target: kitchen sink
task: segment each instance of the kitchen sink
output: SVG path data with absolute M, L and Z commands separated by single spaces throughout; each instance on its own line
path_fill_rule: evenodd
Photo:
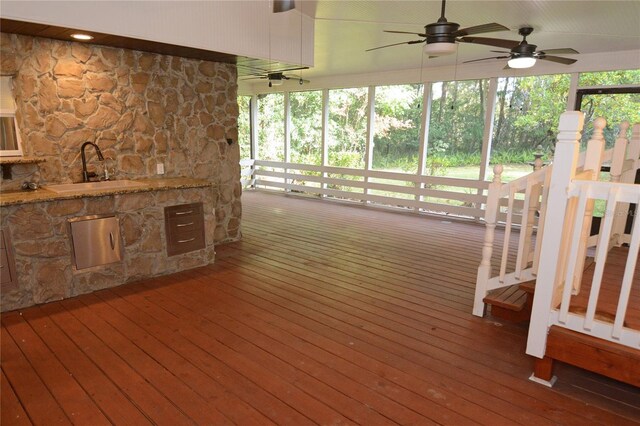
M 140 188 L 148 186 L 147 184 L 129 180 L 116 180 L 114 181 L 110 181 L 88 182 L 67 184 L 51 185 L 43 186 L 43 188 L 56 193 L 65 193 L 83 191 L 83 192 L 90 191 L 97 191 L 123 189 L 136 188 Z

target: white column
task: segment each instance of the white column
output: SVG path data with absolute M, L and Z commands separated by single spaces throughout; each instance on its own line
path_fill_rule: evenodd
M 251 158 L 255 160 L 255 159 L 259 159 L 258 150 L 258 122 L 257 117 L 258 109 L 257 105 L 258 101 L 257 95 L 251 95 L 250 109 L 250 113 L 251 151 Z
M 577 92 L 579 84 L 579 79 L 580 73 L 572 73 L 570 83 L 567 101 L 567 111 L 575 110 L 575 103 L 577 95 Z
M 495 108 L 498 85 L 498 77 L 494 77 L 490 79 L 484 118 L 484 123 L 483 140 L 481 152 L 481 161 L 479 175 L 479 180 L 483 182 L 486 178 L 486 172 L 489 165 L 491 150 L 492 146 L 493 126 L 495 114 Z M 477 194 L 482 196 L 483 189 L 478 189 Z M 480 208 L 480 204 L 476 204 L 475 207 Z M 477 216 L 475 219 L 479 219 Z
M 428 143 L 431 107 L 431 82 L 424 82 L 422 105 L 423 105 L 421 119 L 421 128 L 419 136 L 419 153 L 417 175 L 421 176 L 425 174 L 426 164 L 426 159 L 428 151 Z M 424 188 L 424 183 L 419 183 L 415 186 L 418 190 L 415 197 L 416 201 L 421 201 L 422 198 L 418 191 Z
M 284 156 L 284 161 L 286 164 L 290 163 L 290 143 L 291 129 L 290 106 L 290 100 L 289 93 L 287 90 L 284 94 Z M 290 192 L 290 189 L 288 188 L 289 180 L 287 176 L 288 169 L 285 167 L 283 171 L 285 175 L 284 182 L 287 187 L 285 188 L 285 192 Z
M 493 129 L 498 83 L 498 78 L 493 76 L 490 80 L 487 98 L 487 104 L 485 109 L 483 138 L 480 169 L 479 180 L 483 182 L 486 178 L 486 172 L 489 165 L 490 156 L 492 144 Z
M 366 183 L 370 180 L 366 172 L 372 169 L 373 145 L 373 141 L 375 129 L 375 86 L 369 86 L 368 90 L 367 117 L 367 125 L 365 147 L 365 151 L 364 166 L 365 174 L 364 178 L 365 186 L 363 193 L 368 194 L 368 189 Z
M 323 89 L 322 104 L 322 129 L 321 133 L 322 145 L 321 166 L 328 166 L 328 142 L 329 120 L 329 89 Z M 326 183 L 321 183 L 321 188 L 326 189 L 327 187 Z M 327 177 L 327 173 L 323 172 L 321 177 L 326 178 Z M 324 193 L 321 197 L 325 197 Z
M 259 159 L 258 148 L 258 119 L 257 121 L 258 106 L 257 104 L 258 100 L 257 95 L 253 94 L 251 98 L 250 107 L 250 129 L 251 157 L 254 161 Z M 252 179 L 251 188 L 255 188 L 255 176 L 254 172 L 257 166 L 253 165 L 251 167 L 252 171 L 251 178 Z
M 539 272 L 537 278 L 527 345 L 526 353 L 539 358 L 543 358 L 546 350 L 546 346 L 549 318 L 557 282 L 558 259 L 562 257 L 561 249 L 562 243 L 571 230 L 565 230 L 565 215 L 568 203 L 567 192 L 577 166 L 581 133 L 584 121 L 584 114 L 576 111 L 567 111 L 560 116 L 559 131 L 554 158 L 553 169 L 548 196 L 545 229 L 542 242 Z

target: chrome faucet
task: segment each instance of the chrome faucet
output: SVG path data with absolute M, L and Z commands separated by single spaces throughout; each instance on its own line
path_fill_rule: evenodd
M 99 161 L 104 161 L 104 158 L 98 146 L 94 142 L 86 141 L 81 147 L 82 168 L 83 182 L 89 182 L 91 177 L 95 177 L 98 175 L 94 172 L 89 172 L 87 171 L 85 151 L 86 145 L 90 145 L 94 147 Z

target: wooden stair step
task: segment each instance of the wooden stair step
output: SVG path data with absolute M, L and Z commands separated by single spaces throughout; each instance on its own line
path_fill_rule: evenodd
M 494 290 L 488 293 L 488 295 L 483 299 L 484 303 L 499 307 L 505 309 L 516 311 L 521 311 L 525 307 L 528 296 L 526 292 L 520 289 L 518 285 L 510 286 Z
M 536 281 L 532 280 L 527 282 L 519 284 L 519 288 L 532 296 L 534 296 L 533 295 L 535 291 L 535 287 Z

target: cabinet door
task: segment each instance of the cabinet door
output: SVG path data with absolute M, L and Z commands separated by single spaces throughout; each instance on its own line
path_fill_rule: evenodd
M 18 285 L 17 280 L 15 264 L 12 245 L 9 231 L 5 229 L 0 229 L 0 291 L 5 292 L 15 289 Z
M 82 269 L 115 262 L 122 260 L 119 226 L 118 218 L 113 217 L 89 218 L 80 218 L 74 219 L 70 222 L 75 263 L 76 269 Z

